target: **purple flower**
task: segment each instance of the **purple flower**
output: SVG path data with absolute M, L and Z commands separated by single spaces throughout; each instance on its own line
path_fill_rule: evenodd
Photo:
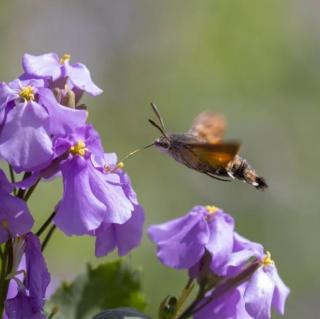
M 267 319 L 271 317 L 271 307 L 275 308 L 282 316 L 284 313 L 285 303 L 290 291 L 288 287 L 284 284 L 279 275 L 274 262 L 271 258 L 271 255 L 268 251 L 265 255 L 259 244 L 249 241 L 238 235 L 235 237 L 235 248 L 238 249 L 243 248 L 243 250 L 239 250 L 234 253 L 238 256 L 233 258 L 232 267 L 243 267 L 246 261 L 239 253 L 245 251 L 257 258 L 260 263 L 261 267 L 252 275 L 247 284 L 244 293 L 244 299 L 246 310 L 253 318 L 262 319 Z
M 96 256 L 99 257 L 106 255 L 117 248 L 119 256 L 124 256 L 128 254 L 131 250 L 139 245 L 141 240 L 143 228 L 144 218 L 144 214 L 143 210 L 141 206 L 136 206 L 132 212 L 132 215 L 129 220 L 122 224 L 111 223 L 104 223 L 96 230 L 94 234 L 96 237 Z
M 45 319 L 46 317 L 41 311 L 33 309 L 32 304 L 29 297 L 24 290 L 20 290 L 16 296 L 15 298 L 10 299 L 6 301 L 5 309 L 6 315 L 8 319 Z
M 163 264 L 170 267 L 179 269 L 183 268 L 188 269 L 196 265 L 204 255 L 207 250 L 213 258 L 213 265 L 216 267 L 225 261 L 228 256 L 232 251 L 233 243 L 234 221 L 232 217 L 221 210 L 211 206 L 195 206 L 187 215 L 165 223 L 158 225 L 151 226 L 148 231 L 150 239 L 157 244 L 157 256 Z
M 29 292 L 29 295 L 33 309 L 40 310 L 43 308 L 46 289 L 49 284 L 50 280 L 50 275 L 48 271 L 47 266 L 41 251 L 41 246 L 38 237 L 31 233 L 28 233 L 25 239 L 26 244 L 25 248 L 26 264 L 26 273 L 25 284 Z
M 10 275 L 14 277 L 11 281 L 15 280 L 19 285 L 11 285 L 11 289 L 17 289 L 17 292 L 10 291 L 9 298 L 5 303 L 5 307 L 6 313 L 9 319 L 17 318 L 21 319 L 38 318 L 45 318 L 42 314 L 45 301 L 45 293 L 50 281 L 50 275 L 48 271 L 47 266 L 41 251 L 41 246 L 38 237 L 31 233 L 29 233 L 22 238 L 17 238 L 13 245 L 14 272 L 16 272 L 19 268 L 14 266 L 20 264 L 19 271 L 24 270 L 25 277 L 22 282 L 14 273 Z M 23 252 L 25 256 L 21 256 Z
M 104 162 L 101 164 L 105 169 L 114 170 L 114 174 L 118 175 L 120 184 L 126 196 L 133 205 L 133 209 L 131 217 L 126 222 L 121 224 L 117 223 L 113 223 L 103 222 L 99 228 L 93 233 L 96 237 L 96 256 L 99 257 L 104 256 L 113 250 L 117 248 L 120 256 L 127 255 L 131 250 L 139 245 L 142 237 L 144 218 L 144 212 L 142 207 L 138 202 L 136 194 L 133 190 L 129 176 L 121 169 L 117 168 L 117 156 L 113 153 L 111 154 L 105 154 Z
M 285 285 L 279 276 L 277 270 L 269 252 L 265 254 L 261 245 L 250 241 L 235 233 L 234 251 L 222 267 L 220 274 L 224 273 L 227 279 L 232 278 L 246 269 L 249 259 L 254 257 L 259 264 L 258 268 L 247 280 L 236 287 L 231 289 L 221 296 L 214 298 L 210 303 L 197 313 L 195 319 L 202 319 L 216 316 L 222 319 L 250 318 L 259 319 L 267 319 L 271 318 L 271 307 L 275 308 L 279 314 L 283 315 L 286 301 L 289 291 L 288 287 Z
M 101 94 L 102 90 L 95 85 L 91 78 L 90 73 L 86 66 L 80 63 L 76 63 L 72 64 L 70 62 L 71 56 L 68 54 L 64 54 L 60 59 L 57 54 L 53 53 L 47 53 L 42 55 L 36 56 L 25 53 L 23 57 L 23 67 L 25 72 L 29 75 L 40 78 L 48 78 L 54 81 L 61 79 L 67 78 L 67 82 L 72 89 L 74 87 L 82 91 L 84 91 L 94 96 Z
M 46 166 L 50 161 L 53 155 L 51 138 L 48 133 L 49 127 L 49 114 L 45 108 L 36 102 L 35 98 L 38 91 L 39 87 L 44 85 L 44 82 L 40 80 L 30 80 L 24 81 L 16 80 L 8 84 L 2 83 L 0 89 L 0 94 L 2 102 L 1 109 L 2 128 L 0 135 L 0 156 L 14 167 L 17 171 L 26 170 L 33 170 L 37 168 Z
M 1 201 L 0 210 L 0 243 L 4 243 L 11 237 L 13 238 L 17 236 L 22 235 L 30 231 L 33 225 L 33 219 L 25 202 L 19 198 L 13 196 L 8 193 L 12 191 L 12 187 L 6 178 L 4 172 L 0 169 L 0 203 Z
M 243 298 L 244 286 L 242 285 L 228 292 L 222 296 L 214 300 L 194 314 L 194 319 L 206 319 L 210 318 L 229 319 L 251 319 L 256 318 L 250 316 L 247 312 L 245 308 L 245 304 Z
M 48 166 L 54 156 L 52 142 L 52 137 L 58 135 L 64 135 L 77 127 L 84 125 L 87 115 L 86 111 L 70 109 L 59 104 L 56 100 L 51 90 L 45 87 L 45 82 L 41 80 L 30 79 L 22 81 L 18 79 L 8 84 L 2 83 L 0 87 L 0 118 L 2 125 L 0 135 L 0 156 L 10 164 L 15 170 L 19 172 L 23 170 L 29 171 L 38 170 Z
M 64 189 L 63 196 L 57 207 L 57 211 L 54 221 L 59 228 L 68 235 L 81 235 L 86 234 L 100 227 L 103 223 L 113 223 L 122 224 L 129 220 L 132 214 L 134 208 L 132 203 L 127 197 L 121 184 L 119 175 L 111 172 L 107 173 L 93 165 L 93 156 L 103 158 L 104 155 L 99 136 L 92 126 L 88 126 L 77 129 L 71 134 L 64 138 L 58 138 L 55 142 L 55 149 L 57 154 L 69 153 L 68 158 L 61 162 L 61 168 L 63 179 Z

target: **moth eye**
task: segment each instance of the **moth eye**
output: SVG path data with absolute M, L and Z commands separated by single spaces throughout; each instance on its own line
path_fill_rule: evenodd
M 158 139 L 155 141 L 155 145 L 159 147 L 164 149 L 168 149 L 169 147 L 169 142 L 167 140 L 163 139 Z

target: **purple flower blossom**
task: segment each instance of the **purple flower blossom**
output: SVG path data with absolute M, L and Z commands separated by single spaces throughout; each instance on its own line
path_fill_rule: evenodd
M 10 280 L 19 282 L 17 285 L 11 285 L 9 297 L 5 303 L 5 307 L 6 313 L 9 319 L 46 318 L 42 315 L 45 298 L 45 293 L 50 281 L 50 275 L 47 268 L 46 263 L 42 254 L 40 243 L 38 237 L 31 233 L 29 233 L 23 237 L 25 238 L 19 238 L 13 243 L 14 252 L 13 250 L 14 267 L 12 277 L 16 277 Z M 19 269 L 14 265 L 18 265 L 20 262 L 19 271 L 24 270 L 25 277 L 22 282 L 14 273 Z M 14 293 L 13 289 L 17 289 L 17 293 Z M 21 256 L 23 252 L 25 256 Z
M 269 252 L 265 254 L 261 245 L 250 241 L 235 233 L 233 252 L 225 263 L 221 268 L 220 275 L 225 274 L 226 278 L 230 278 L 242 272 L 247 266 L 249 258 L 255 257 L 260 266 L 247 280 L 236 287 L 229 290 L 225 294 L 214 299 L 196 314 L 195 319 L 202 319 L 216 316 L 222 319 L 252 318 L 257 319 L 267 319 L 271 318 L 271 307 L 275 308 L 279 314 L 283 315 L 286 301 L 289 291 L 288 287 L 285 285 L 279 276 L 277 270 Z
M 42 311 L 37 310 L 33 309 L 32 304 L 29 297 L 24 290 L 20 290 L 16 296 L 15 298 L 10 299 L 6 301 L 6 307 L 5 309 L 7 318 L 10 319 L 44 319 L 46 318 Z
M 26 233 L 30 230 L 33 225 L 33 219 L 31 215 L 25 202 L 22 200 L 9 194 L 13 188 L 6 178 L 4 172 L 0 169 L 0 203 L 1 201 L 0 210 L 0 243 L 4 243 L 11 237 L 13 238 L 17 236 L 22 235 Z
M 40 80 L 30 80 L 24 81 L 16 80 L 8 84 L 2 83 L 0 89 L 1 103 L 1 111 L 2 127 L 0 135 L 0 156 L 14 167 L 17 171 L 26 170 L 32 170 L 47 165 L 50 161 L 53 155 L 51 138 L 48 133 L 49 127 L 49 115 L 46 109 L 35 101 L 35 97 L 38 91 L 40 85 L 44 86 L 44 82 Z
M 54 220 L 57 226 L 68 235 L 80 235 L 87 234 L 101 226 L 102 223 L 113 223 L 122 224 L 129 220 L 134 209 L 132 202 L 128 199 L 121 184 L 119 175 L 111 172 L 107 173 L 93 165 L 93 156 L 103 158 L 104 155 L 99 136 L 92 126 L 86 126 L 75 130 L 76 131 L 64 138 L 58 138 L 55 142 L 55 149 L 57 154 L 69 153 L 68 158 L 61 162 L 61 169 L 63 177 L 64 189 L 63 197 L 57 207 L 57 212 Z
M 143 210 L 141 206 L 136 206 L 132 212 L 132 215 L 129 220 L 122 224 L 111 223 L 104 223 L 95 231 L 96 241 L 96 256 L 99 257 L 106 255 L 117 248 L 119 256 L 124 256 L 128 254 L 131 250 L 139 245 L 141 240 L 144 220 L 144 214 Z
M 25 284 L 29 292 L 29 295 L 33 309 L 40 310 L 43 308 L 46 289 L 49 284 L 50 280 L 50 275 L 48 271 L 47 266 L 41 251 L 41 246 L 38 237 L 31 233 L 28 233 L 25 239 L 26 244 L 25 248 L 26 264 L 26 273 Z
M 116 248 L 118 249 L 118 254 L 121 256 L 127 255 L 131 250 L 139 245 L 142 237 L 144 218 L 144 212 L 142 207 L 138 202 L 136 194 L 133 190 L 129 176 L 121 169 L 117 168 L 117 156 L 113 153 L 111 154 L 105 154 L 104 161 L 100 166 L 113 170 L 114 168 L 114 173 L 120 177 L 119 182 L 127 198 L 133 204 L 133 210 L 130 219 L 123 223 L 124 224 L 103 222 L 102 225 L 93 233 L 96 237 L 96 256 L 99 257 L 107 254 Z
M 187 215 L 165 223 L 158 225 L 151 226 L 148 231 L 150 239 L 157 244 L 157 255 L 161 262 L 167 266 L 180 269 L 182 268 L 189 269 L 198 263 L 204 255 L 207 250 L 213 257 L 213 265 L 216 267 L 224 262 L 232 250 L 233 244 L 234 221 L 232 217 L 221 210 L 211 206 L 195 206 Z
M 245 308 L 245 304 L 243 298 L 244 287 L 245 286 L 241 285 L 220 297 L 215 299 L 206 306 L 202 308 L 202 309 L 195 313 L 194 319 L 206 319 L 210 318 L 229 319 L 251 319 L 256 318 L 250 316 L 247 312 Z
M 2 125 L 0 135 L 0 156 L 10 164 L 15 170 L 19 172 L 23 170 L 29 171 L 38 170 L 48 166 L 54 156 L 52 142 L 52 136 L 61 135 L 68 133 L 77 127 L 84 125 L 87 115 L 86 111 L 70 109 L 59 104 L 56 100 L 51 90 L 45 87 L 45 80 L 37 79 L 39 80 L 31 79 L 21 81 L 18 79 L 8 84 L 4 83 L 0 84 L 0 119 Z
M 102 90 L 95 85 L 91 78 L 90 73 L 86 66 L 80 63 L 71 64 L 70 62 L 71 56 L 68 54 L 64 54 L 60 59 L 57 54 L 53 53 L 47 53 L 42 55 L 36 56 L 25 53 L 23 57 L 23 67 L 25 72 L 29 75 L 40 78 L 48 78 L 54 81 L 66 78 L 68 85 L 72 88 L 74 87 L 82 91 L 84 91 L 94 96 L 101 94 Z

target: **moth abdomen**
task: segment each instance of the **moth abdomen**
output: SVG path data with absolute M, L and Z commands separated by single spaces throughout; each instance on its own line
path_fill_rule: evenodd
M 227 169 L 230 176 L 248 183 L 252 185 L 257 189 L 263 190 L 267 188 L 268 186 L 264 178 L 260 176 L 258 176 L 256 172 L 249 164 L 246 160 L 242 158 L 238 155 L 236 155 L 234 159 L 229 163 Z

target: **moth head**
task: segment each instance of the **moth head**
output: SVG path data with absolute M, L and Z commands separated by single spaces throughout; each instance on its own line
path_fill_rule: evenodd
M 170 141 L 166 136 L 162 136 L 158 138 L 154 141 L 154 143 L 155 147 L 161 151 L 167 151 L 170 147 L 171 146 Z

